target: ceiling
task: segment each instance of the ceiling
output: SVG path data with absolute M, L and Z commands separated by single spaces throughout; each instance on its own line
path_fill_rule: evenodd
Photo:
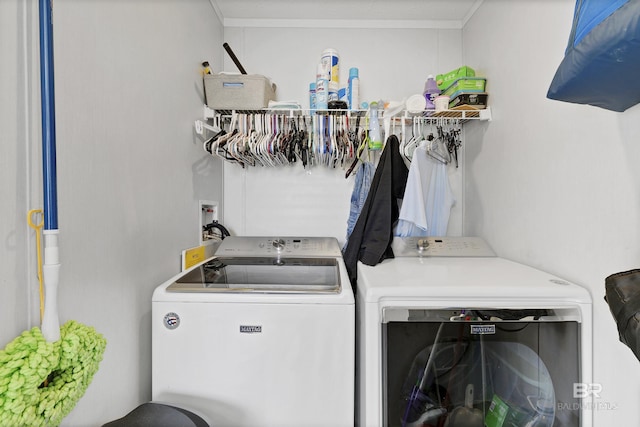
M 306 0 L 209 0 L 225 27 L 239 26 L 340 27 L 358 25 L 407 28 L 414 27 L 461 28 L 484 0 Z

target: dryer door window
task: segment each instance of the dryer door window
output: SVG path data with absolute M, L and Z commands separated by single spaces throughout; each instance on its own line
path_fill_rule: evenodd
M 386 321 L 383 325 L 383 389 L 385 426 L 440 426 L 453 427 L 457 425 L 488 427 L 580 427 L 580 400 L 574 397 L 574 384 L 580 383 L 579 348 L 580 322 L 558 316 L 552 311 L 541 310 L 537 313 L 523 313 L 517 310 L 497 310 L 489 315 L 475 310 L 422 310 L 403 320 Z M 502 318 L 495 316 L 501 312 Z

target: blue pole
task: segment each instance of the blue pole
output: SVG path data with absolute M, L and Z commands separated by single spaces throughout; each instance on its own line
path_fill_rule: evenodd
M 58 230 L 56 159 L 55 105 L 54 80 L 53 39 L 52 10 L 52 0 L 39 0 L 40 22 L 40 54 L 41 86 L 42 138 L 43 184 L 44 206 L 44 230 Z

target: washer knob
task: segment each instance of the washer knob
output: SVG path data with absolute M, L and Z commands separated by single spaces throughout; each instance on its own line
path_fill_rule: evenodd
M 273 246 L 278 252 L 283 250 L 285 246 L 286 242 L 282 239 L 274 239 L 272 243 Z

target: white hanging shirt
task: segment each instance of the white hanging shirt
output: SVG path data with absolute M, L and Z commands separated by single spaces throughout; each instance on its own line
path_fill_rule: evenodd
M 446 235 L 451 208 L 456 203 L 451 190 L 446 165 L 432 158 L 427 154 L 425 145 L 419 147 L 414 151 L 410 167 L 402 204 L 394 235 L 403 237 L 414 236 L 442 236 Z

